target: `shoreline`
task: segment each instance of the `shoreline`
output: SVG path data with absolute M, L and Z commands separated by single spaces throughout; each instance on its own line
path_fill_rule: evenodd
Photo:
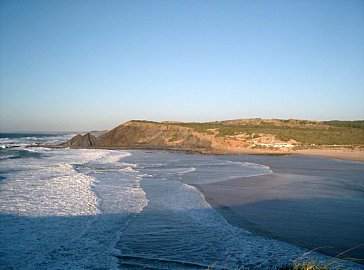
M 303 156 L 310 156 L 326 158 L 330 158 L 344 160 L 355 161 L 364 162 L 364 152 L 362 151 L 346 149 L 335 150 L 327 149 L 328 150 L 320 149 L 309 149 L 305 150 L 297 150 L 293 153 L 294 155 Z
M 364 151 L 348 149 L 310 149 L 302 150 L 280 151 L 269 150 L 259 149 L 241 149 L 237 150 L 227 149 L 212 149 L 190 148 L 164 148 L 142 147 L 122 147 L 118 146 L 114 147 L 68 147 L 60 145 L 35 145 L 30 147 L 37 147 L 60 148 L 83 149 L 90 149 L 127 150 L 145 150 L 149 151 L 153 150 L 168 151 L 174 151 L 190 153 L 195 153 L 215 155 L 256 155 L 279 156 L 286 156 L 290 155 L 295 156 L 307 156 L 325 158 L 344 160 L 362 162 L 364 162 Z
M 202 152 L 205 154 L 213 154 L 234 155 L 256 155 L 279 156 L 290 156 L 288 155 L 297 156 L 306 156 L 326 158 L 336 159 L 343 160 L 364 162 L 364 151 L 348 149 L 344 148 L 345 149 L 309 149 L 301 150 L 279 151 L 259 149 L 253 149 L 231 150 L 214 150 Z
M 247 231 L 249 233 L 255 234 L 261 236 L 278 240 L 285 241 L 285 240 L 267 231 L 260 228 L 256 227 L 251 223 L 243 219 L 237 214 L 228 206 L 223 204 L 217 200 L 212 197 L 203 187 L 205 185 L 191 184 L 187 184 L 192 186 L 198 190 L 203 196 L 206 202 L 216 211 L 231 225 Z M 230 181 L 232 180 L 227 180 Z

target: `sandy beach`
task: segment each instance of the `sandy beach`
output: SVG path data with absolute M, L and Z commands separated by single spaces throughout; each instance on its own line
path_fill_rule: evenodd
M 336 255 L 351 248 L 364 243 L 364 218 L 362 214 L 364 210 L 363 185 L 361 178 L 364 174 L 364 166 L 360 163 L 335 160 L 314 158 L 308 163 L 309 157 L 285 157 L 280 161 L 274 161 L 269 164 L 274 173 L 269 175 L 249 177 L 196 186 L 204 195 L 207 201 L 234 226 L 243 228 L 257 234 L 285 241 L 293 244 L 311 249 L 322 247 L 318 250 L 329 255 Z M 347 253 L 343 257 L 364 260 L 364 246 L 362 245 L 352 251 Z M 288 164 L 284 161 L 292 158 L 297 160 Z M 357 184 L 355 179 L 362 182 Z
M 217 149 L 205 151 L 195 151 L 207 154 L 212 154 L 235 155 L 271 155 L 275 156 L 286 155 L 292 155 L 305 156 L 320 157 L 336 159 L 344 160 L 357 161 L 364 162 L 364 151 L 356 149 L 354 150 L 346 148 L 332 149 L 315 149 L 295 150 L 287 149 L 281 150 L 259 149 L 250 149 Z
M 296 155 L 313 156 L 331 158 L 346 160 L 359 161 L 364 162 L 364 151 L 345 149 L 333 150 L 331 150 L 307 149 L 309 150 L 299 150 L 292 152 Z

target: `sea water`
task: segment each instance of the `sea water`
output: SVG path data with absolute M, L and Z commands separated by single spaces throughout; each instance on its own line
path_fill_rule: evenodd
M 224 157 L 163 151 L 79 149 L 54 149 L 36 146 L 40 143 L 58 143 L 70 138 L 73 134 L 1 134 L 0 142 L 0 269 L 231 269 L 241 268 L 252 269 L 266 269 L 288 264 L 302 257 L 307 260 L 328 261 L 327 257 L 313 252 L 306 255 L 306 250 L 283 242 L 255 235 L 247 231 L 229 225 L 205 200 L 203 195 L 190 184 L 206 184 L 235 178 L 273 173 L 269 167 L 260 164 Z M 338 261 L 334 263 L 354 269 L 362 266 Z

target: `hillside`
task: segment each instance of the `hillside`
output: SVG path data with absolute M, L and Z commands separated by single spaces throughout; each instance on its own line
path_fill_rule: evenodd
M 115 147 L 136 148 L 165 149 L 192 150 L 201 151 L 222 150 L 267 149 L 286 152 L 295 149 L 321 148 L 350 147 L 362 148 L 364 144 L 364 121 L 328 121 L 324 122 L 301 120 L 258 119 L 244 119 L 199 123 L 163 122 L 140 121 L 136 120 L 127 122 L 97 137 L 89 133 L 85 135 L 79 135 L 66 142 L 63 146 L 80 148 L 91 147 L 98 147 L 111 148 Z

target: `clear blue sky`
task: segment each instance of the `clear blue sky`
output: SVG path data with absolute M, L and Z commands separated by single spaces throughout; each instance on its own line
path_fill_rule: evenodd
M 201 121 L 256 117 L 269 118 L 293 118 L 319 120 L 338 119 L 364 119 L 364 0 L 253 1 L 211 0 L 179 1 L 175 0 L 155 1 L 94 1 L 60 0 L 29 1 L 1 0 L 0 49 L 0 131 L 48 131 L 109 129 L 129 119 Z

